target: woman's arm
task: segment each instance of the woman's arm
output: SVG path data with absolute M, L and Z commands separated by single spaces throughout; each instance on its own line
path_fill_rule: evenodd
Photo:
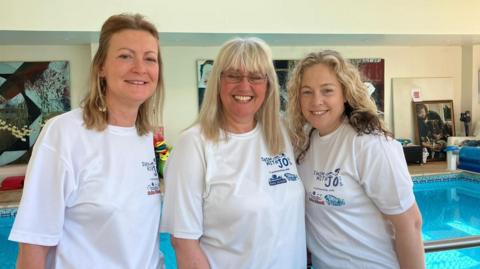
M 171 241 L 173 246 L 175 250 L 176 255 L 177 265 L 179 269 L 210 269 L 208 261 L 205 255 L 200 247 L 198 240 L 186 239 L 176 238 L 171 235 Z
M 395 243 L 394 243 L 397 256 L 400 264 L 400 268 L 405 269 L 425 269 L 424 250 L 421 234 L 422 219 L 416 203 L 414 203 L 412 207 L 402 214 L 394 215 L 385 215 L 384 213 L 385 218 L 393 224 L 395 235 Z
M 47 246 L 36 245 L 24 243 L 19 243 L 19 251 L 16 268 L 19 269 L 44 269 L 46 265 L 46 258 L 49 251 L 51 247 Z

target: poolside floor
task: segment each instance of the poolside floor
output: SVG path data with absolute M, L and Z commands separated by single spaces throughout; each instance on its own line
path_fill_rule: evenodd
M 421 165 L 414 164 L 408 166 L 409 171 L 411 175 L 433 174 L 440 173 L 445 173 L 452 172 L 447 169 L 447 162 L 445 161 L 437 161 L 435 162 L 429 162 L 425 164 Z

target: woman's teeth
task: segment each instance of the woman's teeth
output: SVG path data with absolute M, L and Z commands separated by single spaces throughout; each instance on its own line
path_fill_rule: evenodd
M 254 97 L 250 96 L 240 96 L 236 95 L 235 94 L 234 99 L 242 102 L 247 102 L 249 101 Z

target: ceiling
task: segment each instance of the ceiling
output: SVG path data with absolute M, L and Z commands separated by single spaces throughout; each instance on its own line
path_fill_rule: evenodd
M 418 35 L 366 34 L 306 34 L 284 33 L 281 34 L 249 33 L 168 33 L 162 32 L 160 35 L 162 46 L 219 46 L 229 39 L 236 36 L 255 36 L 263 39 L 272 46 L 322 46 L 326 45 L 345 46 L 451 46 L 474 45 L 480 44 L 480 35 Z M 75 32 L 53 31 L 0 31 L 0 45 L 80 45 L 93 43 L 97 43 L 99 32 Z

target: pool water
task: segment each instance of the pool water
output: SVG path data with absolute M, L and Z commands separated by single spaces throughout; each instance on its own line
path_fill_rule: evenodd
M 0 269 L 11 269 L 15 268 L 15 264 L 18 250 L 18 246 L 16 242 L 8 241 L 7 239 L 11 228 L 13 224 L 14 218 L 16 214 L 16 208 L 0 208 Z M 164 255 L 165 261 L 166 269 L 176 269 L 176 259 L 174 250 L 170 243 L 170 238 L 168 234 L 160 233 L 160 249 Z
M 413 176 L 415 197 L 423 218 L 422 236 L 424 241 L 444 239 L 474 235 L 480 235 L 480 211 L 478 207 L 480 203 L 480 175 L 464 173 L 460 174 L 452 174 L 428 176 Z M 480 269 L 480 247 L 437 252 L 426 254 L 427 269 Z M 7 240 L 17 209 L 0 209 L 0 269 L 9 269 L 15 267 L 15 261 L 18 249 L 17 244 Z M 175 253 L 170 243 L 168 234 L 160 234 L 160 248 L 164 255 L 167 269 L 176 269 Z
M 480 177 L 472 174 L 451 174 L 449 175 L 441 175 L 417 177 L 413 177 L 414 183 L 414 191 L 418 206 L 422 214 L 423 221 L 422 234 L 424 241 L 444 239 L 476 235 L 480 235 L 480 216 L 478 208 L 480 204 Z M 426 256 L 427 269 L 440 269 L 465 268 L 472 269 L 476 268 L 480 269 L 480 247 L 475 248 L 463 249 L 429 253 Z

